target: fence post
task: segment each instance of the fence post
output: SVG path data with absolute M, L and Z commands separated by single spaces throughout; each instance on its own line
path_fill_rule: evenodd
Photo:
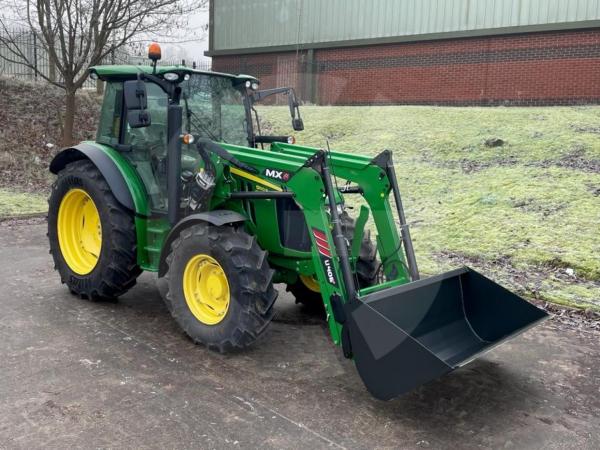
M 36 34 L 32 32 L 33 40 L 33 50 L 34 70 L 34 79 L 37 80 L 38 76 L 38 68 L 37 45 L 37 41 Z

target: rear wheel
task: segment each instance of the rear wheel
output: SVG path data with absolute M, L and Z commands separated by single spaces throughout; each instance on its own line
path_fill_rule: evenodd
M 67 285 L 71 292 L 81 297 L 96 300 L 116 297 L 124 293 L 135 284 L 135 280 L 141 271 L 136 262 L 136 236 L 133 215 L 118 203 L 102 175 L 93 163 L 88 160 L 82 160 L 68 164 L 58 175 L 49 199 L 48 226 L 48 235 L 51 253 L 54 260 L 56 270 L 60 273 L 61 281 Z
M 173 317 L 185 332 L 195 342 L 207 345 L 210 349 L 223 352 L 246 347 L 254 342 L 266 328 L 273 316 L 273 304 L 277 296 L 272 284 L 273 271 L 269 268 L 265 252 L 258 246 L 256 239 L 239 228 L 228 226 L 218 227 L 206 224 L 198 224 L 185 229 L 173 243 L 167 259 L 168 268 L 165 278 L 167 288 L 164 299 Z
M 287 290 L 290 291 L 295 298 L 297 303 L 302 304 L 309 313 L 325 314 L 324 304 L 321 296 L 319 284 L 315 277 L 312 277 L 300 275 L 295 283 L 287 286 Z M 374 285 L 377 280 L 378 263 L 376 257 L 376 248 L 370 238 L 370 232 L 363 233 L 359 257 L 356 266 L 356 275 L 359 287 L 362 288 Z M 344 237 L 351 243 L 354 236 L 355 226 L 355 221 L 345 210 L 340 216 L 340 220 Z

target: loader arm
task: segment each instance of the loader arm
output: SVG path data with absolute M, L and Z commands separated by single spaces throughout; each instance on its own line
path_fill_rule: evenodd
M 311 257 L 316 277 L 319 283 L 333 341 L 338 345 L 341 341 L 343 319 L 339 314 L 342 304 L 362 295 L 362 291 L 355 292 L 356 287 L 350 271 L 349 249 L 346 243 L 336 242 L 334 221 L 328 193 L 332 192 L 335 199 L 341 200 L 340 192 L 333 192 L 332 174 L 338 179 L 355 183 L 372 213 L 377 233 L 377 245 L 387 282 L 364 290 L 364 294 L 409 282 L 411 279 L 405 257 L 402 252 L 402 238 L 398 232 L 389 200 L 393 185 L 384 168 L 371 158 L 334 152 L 327 153 L 319 149 L 286 144 L 275 143 L 270 150 L 220 144 L 239 160 L 255 168 L 259 174 L 251 174 L 232 168 L 233 175 L 253 181 L 268 191 L 291 193 L 295 201 L 302 210 L 311 240 Z M 255 199 L 255 204 L 270 200 L 264 199 Z M 269 243 L 260 242 L 268 249 Z M 333 305 L 336 300 L 341 305 Z M 258 231 L 259 241 L 262 237 Z

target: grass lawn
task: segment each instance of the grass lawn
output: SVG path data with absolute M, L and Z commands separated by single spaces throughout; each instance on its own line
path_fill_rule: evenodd
M 47 199 L 45 195 L 26 193 L 19 193 L 6 189 L 0 189 L 0 218 L 39 213 L 46 212 L 48 207 L 47 203 Z
M 374 155 L 386 148 L 393 150 L 400 185 L 421 271 L 428 276 L 465 263 L 510 288 L 528 296 L 557 303 L 600 310 L 600 107 L 512 108 L 454 108 L 390 106 L 386 107 L 304 107 L 302 111 L 306 130 L 295 134 L 299 144 L 326 147 L 326 139 L 335 150 Z M 265 121 L 264 128 L 276 135 L 291 133 L 286 107 L 263 107 L 260 112 Z M 489 147 L 483 143 L 489 138 L 499 138 L 505 141 L 503 146 Z

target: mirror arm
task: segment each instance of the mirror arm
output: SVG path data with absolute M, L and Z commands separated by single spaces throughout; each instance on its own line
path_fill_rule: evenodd
M 283 94 L 287 94 L 293 88 L 285 87 L 281 87 L 279 88 L 275 88 L 257 91 L 252 94 L 254 101 L 259 101 L 269 96 L 281 93 Z

